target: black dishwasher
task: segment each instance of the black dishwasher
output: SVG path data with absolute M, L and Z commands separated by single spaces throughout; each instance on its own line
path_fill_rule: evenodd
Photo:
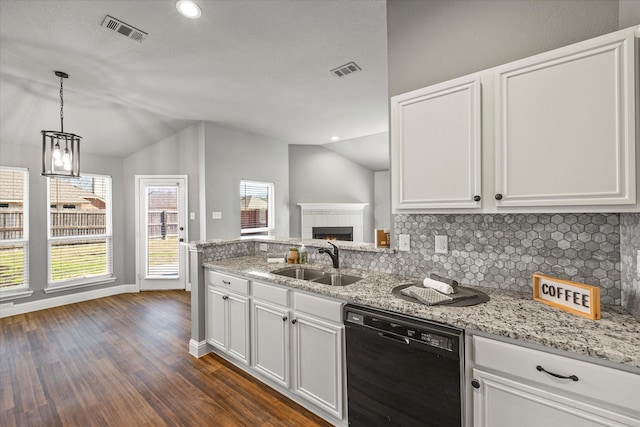
M 344 307 L 346 338 L 347 391 L 349 425 L 354 427 L 391 426 L 406 426 L 460 427 L 462 423 L 462 376 L 464 359 L 463 344 L 463 330 L 433 322 L 363 306 L 349 304 Z

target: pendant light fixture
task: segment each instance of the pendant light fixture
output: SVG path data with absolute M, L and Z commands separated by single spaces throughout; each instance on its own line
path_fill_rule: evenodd
M 60 78 L 60 131 L 52 131 L 42 130 L 42 176 L 78 177 L 80 173 L 80 141 L 83 137 L 70 133 L 64 132 L 63 123 L 64 116 L 63 111 L 64 102 L 63 99 L 63 79 L 69 78 L 68 74 L 61 71 L 55 71 L 55 75 Z

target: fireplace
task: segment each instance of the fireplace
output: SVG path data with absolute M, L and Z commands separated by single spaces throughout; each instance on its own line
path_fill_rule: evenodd
M 312 227 L 312 233 L 313 239 L 334 240 L 349 241 L 353 241 L 353 227 L 349 226 L 336 226 L 334 227 Z
M 357 242 L 364 242 L 364 209 L 367 203 L 299 203 L 301 210 L 301 235 L 303 239 L 311 239 L 316 238 L 325 239 L 329 238 Z M 320 237 L 315 236 L 317 233 L 316 228 L 327 228 L 332 229 L 331 232 L 321 232 L 326 236 Z M 334 234 L 342 235 L 346 236 L 338 236 Z

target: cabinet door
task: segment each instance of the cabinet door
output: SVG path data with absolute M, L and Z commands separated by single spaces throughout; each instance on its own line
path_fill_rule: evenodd
M 279 384 L 288 388 L 290 384 L 289 377 L 289 323 L 289 311 L 258 302 L 253 302 L 253 329 L 252 337 L 253 365 L 255 369 Z
M 342 355 L 342 337 L 344 327 L 329 324 L 310 317 L 304 316 L 296 313 L 292 323 L 294 323 L 294 349 L 295 367 L 294 392 L 300 395 L 339 418 L 342 418 L 343 406 L 342 392 L 343 388 Z
M 440 208 L 481 208 L 481 163 L 480 82 L 479 75 L 472 75 L 393 97 L 391 101 L 391 136 L 393 211 L 415 211 Z
M 206 332 L 207 342 L 221 349 L 226 350 L 227 317 L 225 297 L 226 293 L 222 290 L 209 286 L 207 295 L 206 322 Z
M 557 394 L 520 382 L 486 372 L 478 369 L 473 369 L 474 380 L 478 382 L 479 388 L 473 389 L 473 426 L 478 427 L 538 427 L 542 426 L 550 427 L 637 426 L 640 420 L 628 417 L 618 412 L 605 409 L 601 407 Z
M 228 332 L 227 350 L 229 354 L 237 358 L 248 365 L 250 360 L 249 329 L 250 325 L 249 320 L 249 298 L 229 293 L 226 300 L 228 313 Z
M 512 63 L 496 68 L 496 198 L 498 207 L 537 206 L 630 205 L 636 203 L 635 107 L 634 40 L 633 32 L 615 33 Z

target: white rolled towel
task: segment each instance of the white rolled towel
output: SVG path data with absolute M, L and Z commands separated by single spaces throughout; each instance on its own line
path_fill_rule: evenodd
M 455 289 L 451 285 L 438 281 L 432 279 L 428 277 L 424 279 L 423 284 L 426 287 L 434 289 L 444 294 L 451 294 L 455 293 Z

